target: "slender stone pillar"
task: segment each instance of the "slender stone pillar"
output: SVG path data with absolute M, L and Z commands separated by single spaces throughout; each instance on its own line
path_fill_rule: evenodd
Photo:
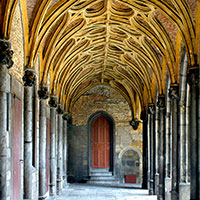
M 6 108 L 7 100 L 7 95 L 6 97 L 9 87 L 9 76 L 6 69 L 11 67 L 13 63 L 12 61 L 12 57 L 13 51 L 10 50 L 11 46 L 11 45 L 8 41 L 4 40 L 0 40 L 0 199 L 2 200 L 6 200 L 7 198 L 7 189 L 6 185 L 7 181 L 6 182 L 7 165 L 7 161 L 8 157 L 7 152 L 7 106 Z
M 57 109 L 58 119 L 57 124 L 58 122 L 58 127 L 57 138 L 58 136 L 57 141 L 57 194 L 60 194 L 62 189 L 63 179 L 63 121 L 62 117 L 63 111 L 61 107 L 61 105 L 59 105 Z
M 57 178 L 56 172 L 57 168 L 56 163 L 56 114 L 57 102 L 57 98 L 52 96 L 51 95 L 49 103 L 50 109 L 50 185 L 49 183 L 50 189 L 50 196 L 56 197 L 56 176 Z
M 46 199 L 47 187 L 47 179 L 46 175 L 47 173 L 46 169 L 47 151 L 46 147 L 47 143 L 47 129 L 46 110 L 46 100 L 48 97 L 47 87 L 41 87 L 38 93 L 40 99 L 39 124 L 39 199 Z
M 150 127 L 149 125 L 150 132 L 149 137 L 150 135 L 149 140 L 150 146 L 149 150 L 150 148 L 150 154 L 149 158 L 150 162 L 150 185 L 149 192 L 152 196 L 154 193 L 154 161 L 155 163 L 154 154 L 154 140 L 155 124 L 155 106 L 153 105 L 149 105 L 148 114 L 149 112 L 149 123 Z
M 67 125 L 68 113 L 64 113 L 63 118 L 63 179 L 66 185 L 67 181 Z
M 154 184 L 154 194 L 158 196 L 159 194 L 159 111 L 158 107 L 156 107 L 155 118 L 155 127 L 154 142 L 155 140 L 154 145 L 154 151 L 155 163 L 155 167 Z
M 190 172 L 191 192 L 191 200 L 199 199 L 199 189 L 198 187 L 200 183 L 199 182 L 199 176 L 198 172 L 199 168 L 198 163 L 198 159 L 200 155 L 198 155 L 198 148 L 200 148 L 198 145 L 198 134 L 199 136 L 198 129 L 198 109 L 199 105 L 198 104 L 199 80 L 199 66 L 197 65 L 189 68 L 188 73 L 188 82 L 190 85 L 190 96 L 191 100 L 190 115 L 190 161 Z
M 143 180 L 142 187 L 143 189 L 147 189 L 148 187 L 148 172 L 147 174 L 148 168 L 148 132 L 147 128 L 148 124 L 147 119 L 147 114 L 146 110 L 143 110 L 141 113 L 141 120 L 143 120 Z
M 178 198 L 178 176 L 179 172 L 178 159 L 178 146 L 179 148 L 178 141 L 179 141 L 178 136 L 178 111 L 179 93 L 179 89 L 178 85 L 171 85 L 169 91 L 169 96 L 171 100 L 171 104 L 172 122 L 172 186 L 171 199 L 173 200 L 177 200 Z
M 164 171 L 165 173 L 164 164 L 164 151 L 165 143 L 164 145 L 165 129 L 165 96 L 163 95 L 158 97 L 159 116 L 159 149 L 158 147 L 159 153 L 159 194 L 158 199 L 160 200 L 164 199 Z
M 189 113 L 188 113 L 190 97 L 188 89 L 189 89 L 189 85 L 187 85 L 187 80 L 186 82 L 187 76 L 187 65 L 188 65 L 186 53 L 185 55 L 184 61 L 182 69 L 183 67 L 183 69 L 180 75 L 180 93 L 179 110 L 180 110 L 179 127 L 180 138 L 179 147 L 179 153 L 178 151 L 179 157 L 179 163 L 178 163 L 180 171 L 179 178 L 179 200 L 190 200 L 190 184 L 188 181 L 188 148 L 189 150 L 188 143 L 188 122 L 187 118 Z
M 35 85 L 36 77 L 34 71 L 31 69 L 26 69 L 23 77 L 24 85 L 24 199 L 32 199 L 33 196 L 32 191 L 32 169 L 33 171 L 32 160 L 33 152 L 32 148 L 32 144 L 33 124 L 33 100 L 32 100 L 34 85 Z
M 171 181 L 172 169 L 172 160 L 171 162 L 172 154 L 172 134 L 171 125 L 171 98 L 170 100 L 169 95 L 167 95 L 166 110 L 166 127 L 165 142 L 166 146 L 165 144 L 165 200 L 171 200 L 171 191 L 172 185 Z

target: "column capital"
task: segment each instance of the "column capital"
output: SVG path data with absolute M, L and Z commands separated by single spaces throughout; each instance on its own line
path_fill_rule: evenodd
M 157 105 L 159 108 L 160 109 L 162 110 L 166 108 L 165 101 L 165 95 L 161 95 L 159 96 L 158 97 Z
M 55 96 L 50 96 L 50 99 L 48 103 L 50 107 L 55 108 L 57 108 L 57 97 Z
M 36 78 L 35 71 L 32 69 L 27 69 L 24 71 L 24 75 L 22 79 L 23 79 L 24 85 L 25 86 L 31 87 L 35 84 L 36 80 Z
M 195 66 L 191 67 L 188 68 L 187 75 L 187 82 L 191 85 L 198 85 L 199 83 L 199 65 L 196 64 Z
M 132 129 L 137 130 L 138 127 L 140 122 L 138 119 L 133 119 L 130 121 L 130 125 L 134 128 Z
M 155 113 L 155 105 L 153 104 L 149 104 L 148 109 L 148 114 L 154 115 Z
M 11 43 L 9 41 L 0 39 L 0 65 L 5 65 L 8 69 L 12 67 L 14 62 L 12 60 L 13 51 L 11 49 Z
M 42 99 L 46 100 L 49 96 L 48 91 L 48 87 L 46 86 L 41 86 L 39 90 L 38 91 L 38 95 L 40 99 Z
M 169 89 L 168 91 L 169 93 L 169 98 L 172 99 L 179 99 L 179 88 L 178 84 L 173 84 L 175 85 L 172 84 Z
M 64 113 L 63 114 L 63 119 L 67 121 L 69 120 L 69 114 L 70 113 L 66 112 Z
M 63 110 L 62 105 L 60 104 L 57 105 L 57 111 L 56 109 L 57 113 L 58 114 L 63 114 L 64 113 Z

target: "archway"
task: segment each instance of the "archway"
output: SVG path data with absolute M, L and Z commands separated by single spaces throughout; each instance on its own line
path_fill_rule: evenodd
M 89 129 L 89 172 L 90 172 L 96 169 L 108 169 L 109 171 L 113 171 L 114 155 L 114 133 L 113 135 L 114 129 L 114 121 L 112 117 L 105 112 L 103 111 L 99 111 L 91 116 L 88 123 Z

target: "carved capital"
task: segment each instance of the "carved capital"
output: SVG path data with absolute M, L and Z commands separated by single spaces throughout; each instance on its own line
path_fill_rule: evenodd
M 57 107 L 57 111 L 56 109 L 57 113 L 58 114 L 63 114 L 64 113 L 63 110 L 62 105 L 60 103 Z
M 137 130 L 139 125 L 140 121 L 136 119 L 134 119 L 130 121 L 130 125 L 132 126 L 134 130 Z
M 157 106 L 158 106 L 160 110 L 164 110 L 166 108 L 165 101 L 165 96 L 163 95 L 159 96 L 158 99 Z
M 187 74 L 187 82 L 191 85 L 198 85 L 199 83 L 199 66 L 197 65 L 193 67 L 191 67 L 189 68 Z
M 155 113 L 155 106 L 156 105 L 152 104 L 148 106 L 148 113 L 152 115 L 156 114 Z
M 12 57 L 13 53 L 13 51 L 11 49 L 11 45 L 9 41 L 5 40 L 0 40 L 0 65 L 6 65 L 6 66 L 8 69 L 12 67 L 13 65 Z
M 63 119 L 67 121 L 68 121 L 69 117 L 69 113 L 67 112 L 66 111 L 63 115 Z
M 49 96 L 48 92 L 48 88 L 45 86 L 41 86 L 39 92 L 38 90 L 38 95 L 40 99 L 47 99 Z
M 147 120 L 147 114 L 146 110 L 142 110 L 140 115 L 140 119 L 144 121 Z
M 34 70 L 28 69 L 26 70 L 25 70 L 23 78 L 22 77 L 24 84 L 24 86 L 32 87 L 35 83 L 36 81 L 36 76 Z
M 53 96 L 50 96 L 50 99 L 48 103 L 50 107 L 55 108 L 57 107 L 57 97 Z
M 169 98 L 174 99 L 179 99 L 179 86 L 177 85 L 171 85 L 169 89 Z

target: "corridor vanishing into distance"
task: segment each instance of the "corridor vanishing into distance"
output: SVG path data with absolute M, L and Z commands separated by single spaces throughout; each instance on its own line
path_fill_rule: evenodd
M 200 47 L 200 0 L 0 0 L 0 200 L 45 200 L 49 198 L 61 200 L 127 200 L 131 199 L 184 200 L 200 200 Z M 130 184 L 139 185 L 141 189 L 114 188 L 121 186 L 126 186 Z M 99 187 L 101 185 L 113 187 Z
M 62 194 L 57 197 L 57 200 L 157 200 L 157 198 L 155 195 L 153 196 L 148 195 L 148 190 L 137 189 L 125 188 L 104 187 L 102 186 L 93 186 L 86 184 L 70 184 L 69 188 L 65 188 L 63 189 Z

